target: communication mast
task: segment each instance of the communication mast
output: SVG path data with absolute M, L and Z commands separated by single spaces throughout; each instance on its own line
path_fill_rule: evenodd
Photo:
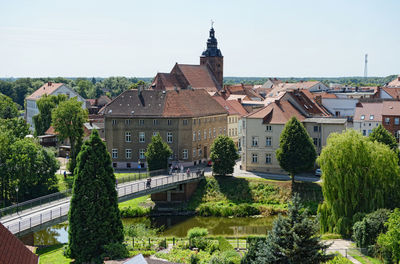
M 364 78 L 367 79 L 367 72 L 368 74 L 367 70 L 368 56 L 368 54 L 365 54 L 365 59 L 364 74 Z

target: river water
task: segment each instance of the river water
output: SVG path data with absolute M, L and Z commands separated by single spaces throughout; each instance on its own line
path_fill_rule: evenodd
M 144 217 L 123 219 L 124 226 L 142 222 L 155 228 L 160 228 L 161 231 L 159 236 L 172 237 L 185 237 L 189 229 L 195 227 L 203 227 L 208 229 L 210 235 L 217 236 L 236 237 L 252 235 L 265 235 L 272 227 L 272 223 L 275 217 L 270 217 L 254 218 L 250 217 L 244 218 L 235 217 L 231 218 L 219 217 L 178 216 L 162 216 L 160 217 Z M 21 238 L 26 244 L 33 244 L 37 246 L 42 245 L 51 245 L 68 242 L 68 223 L 64 223 L 55 225 L 44 230 L 38 231 Z

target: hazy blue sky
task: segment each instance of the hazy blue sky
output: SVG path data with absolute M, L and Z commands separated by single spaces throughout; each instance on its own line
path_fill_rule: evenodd
M 369 54 L 369 76 L 383 76 L 400 73 L 400 0 L 371 0 L 297 1 L 279 0 L 263 1 L 247 0 L 239 1 L 207 0 L 195 1 L 181 0 L 156 1 L 146 0 L 136 1 L 38 0 L 0 0 L 0 77 L 41 76 L 127 76 L 152 77 L 158 72 L 169 72 L 175 63 L 198 64 L 200 54 L 205 49 L 211 18 L 215 21 L 216 36 L 224 58 L 224 76 L 294 76 L 298 77 L 321 76 L 363 76 L 364 54 Z

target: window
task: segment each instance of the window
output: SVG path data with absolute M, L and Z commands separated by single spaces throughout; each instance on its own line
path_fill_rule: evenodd
M 364 120 L 365 119 L 365 115 L 361 115 L 361 118 L 359 119 Z
M 131 168 L 131 163 L 126 163 L 127 168 Z
M 363 136 L 366 136 L 366 130 L 364 128 L 363 132 Z
M 372 130 L 368 130 L 368 134 L 369 136 L 372 132 Z
M 183 124 L 184 126 L 188 125 L 188 120 L 186 119 L 183 120 Z
M 159 124 L 159 120 L 158 119 L 154 119 L 153 121 L 153 125 L 156 126 Z
M 238 130 L 239 129 L 235 128 L 235 133 L 236 137 L 238 134 Z
M 198 155 L 200 158 L 202 154 L 202 150 L 200 149 L 198 149 Z
M 125 132 L 125 142 L 131 142 L 131 132 Z
M 112 125 L 117 125 L 117 120 L 113 119 L 112 121 Z
M 204 140 L 208 139 L 207 138 L 207 130 L 204 130 Z
M 272 160 L 272 155 L 270 154 L 266 154 L 265 158 L 266 156 L 265 160 L 266 164 L 271 164 Z
M 320 131 L 320 127 L 319 126 L 315 126 L 313 127 L 314 131 L 315 132 L 316 132 Z
M 201 123 L 201 119 L 198 119 L 198 125 L 202 124 Z
M 144 143 L 145 141 L 145 132 L 139 132 L 139 141 L 140 143 Z
M 252 145 L 253 147 L 257 147 L 258 145 L 258 137 L 253 136 L 252 139 Z
M 267 125 L 266 128 L 266 132 L 268 132 L 272 131 L 272 126 L 271 125 Z
M 131 120 L 130 119 L 126 119 L 125 121 L 125 125 L 128 126 L 131 124 Z
M 142 126 L 144 125 L 144 120 L 139 120 L 139 125 Z
M 226 128 L 224 128 L 224 134 L 226 137 Z
M 113 164 L 113 168 L 116 168 L 117 167 L 117 163 L 114 162 Z
M 339 117 L 340 115 L 340 111 L 335 111 L 335 116 Z
M 201 139 L 201 131 L 199 129 L 198 134 L 198 141 L 202 140 Z
M 399 125 L 399 118 L 394 118 L 394 121 L 395 125 Z
M 196 141 L 196 132 L 194 130 L 193 135 L 193 141 Z
M 132 150 L 130 149 L 126 149 L 126 159 L 131 159 L 132 157 Z
M 172 132 L 167 132 L 167 143 L 172 143 L 173 141 L 173 137 Z
M 196 119 L 193 119 L 193 125 L 196 125 Z
M 209 127 L 209 137 L 211 140 L 212 136 L 211 127 L 210 129 Z
M 112 158 L 114 159 L 118 158 L 118 150 L 116 149 L 112 149 Z
M 258 154 L 254 154 L 253 152 L 252 157 L 252 163 L 258 163 Z
M 222 134 L 222 128 L 219 128 L 219 134 L 218 135 Z
M 185 149 L 183 151 L 183 159 L 188 159 L 188 151 L 189 150 Z
M 145 159 L 145 149 L 139 149 L 139 159 Z
M 246 128 L 246 121 L 244 119 L 242 122 L 243 128 Z
M 231 129 L 228 130 L 228 135 L 231 136 L 232 136 L 231 131 Z
M 395 136 L 397 140 L 398 141 L 400 137 L 400 130 L 395 132 Z
M 374 115 L 370 115 L 370 118 L 368 119 L 373 120 L 374 119 Z
M 155 136 L 157 136 L 158 132 L 156 131 L 154 131 L 152 135 Z
M 168 119 L 170 120 L 167 120 L 167 125 L 170 126 L 172 125 L 172 120 Z
M 193 159 L 195 157 L 197 152 L 196 153 L 196 149 L 193 149 Z
M 386 125 L 390 124 L 390 118 L 386 117 L 385 120 L 385 124 L 388 124 Z
M 270 137 L 266 137 L 266 146 L 271 146 L 272 144 L 272 138 Z
M 216 135 L 216 128 L 213 128 L 213 136 L 215 139 Z
M 313 138 L 313 142 L 316 147 L 318 147 L 318 138 Z M 364 129 L 364 131 L 365 131 L 365 130 Z
M 371 123 L 369 123 L 369 126 L 371 126 Z

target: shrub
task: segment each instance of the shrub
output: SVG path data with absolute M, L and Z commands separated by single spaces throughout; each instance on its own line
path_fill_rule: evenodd
M 219 250 L 222 252 L 232 250 L 234 249 L 232 245 L 230 244 L 226 238 L 222 237 L 218 237 L 217 239 L 219 243 Z
M 352 264 L 352 262 L 346 258 L 340 255 L 336 255 L 338 256 L 335 256 L 335 258 L 325 263 L 328 264 Z
M 132 207 L 128 206 L 130 207 L 125 207 L 121 209 L 120 208 L 120 212 L 121 218 L 131 218 L 143 216 L 147 216 L 150 214 L 151 210 L 151 208 L 136 207 Z
M 153 250 L 133 250 L 135 251 L 131 251 L 129 252 L 131 256 L 135 256 L 141 254 L 145 257 L 147 257 L 155 254 L 157 252 Z
M 208 230 L 205 228 L 195 227 L 188 230 L 187 236 L 189 239 L 189 240 L 196 237 L 204 237 L 208 235 Z
M 103 246 L 104 252 L 101 257 L 103 260 L 105 257 L 109 257 L 111 259 L 119 259 L 129 257 L 129 252 L 127 249 L 125 244 L 119 243 L 111 243 L 107 245 L 105 245 Z
M 232 250 L 225 251 L 221 253 L 221 256 L 224 261 L 223 263 L 226 264 L 240 264 L 241 259 L 239 253 L 232 249 Z
M 163 239 L 159 241 L 158 244 L 159 248 L 167 248 L 167 240 L 165 239 Z
M 359 248 L 367 248 L 367 254 L 371 256 L 375 254 L 375 246 L 377 238 L 380 233 L 385 233 L 387 229 L 385 226 L 385 223 L 388 219 L 390 214 L 390 210 L 386 209 L 379 209 L 367 215 L 360 221 L 356 222 L 353 226 L 353 238 Z
M 190 238 L 189 243 L 191 248 L 197 248 L 201 250 L 205 250 L 208 246 L 209 244 L 209 240 L 207 238 L 203 237 L 195 237 L 191 239 Z
M 252 261 L 256 260 L 256 255 L 259 250 L 260 247 L 264 246 L 267 238 L 266 236 L 251 236 L 247 237 L 248 250 L 245 256 L 242 258 L 241 263 L 244 264 L 251 263 Z
M 198 254 L 192 254 L 190 257 L 190 264 L 196 264 L 200 263 L 200 260 L 198 256 L 196 255 Z
M 219 242 L 214 240 L 210 240 L 209 239 L 208 244 L 205 250 L 211 254 L 218 250 L 219 248 Z

